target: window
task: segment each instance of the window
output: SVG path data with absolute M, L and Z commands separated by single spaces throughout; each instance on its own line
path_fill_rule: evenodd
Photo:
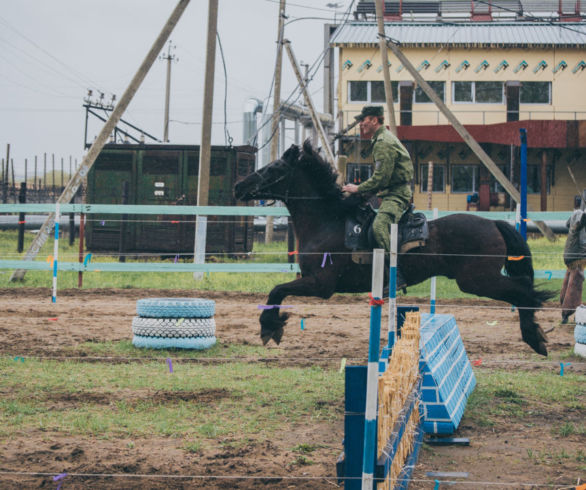
M 348 183 L 352 183 L 358 185 L 363 182 L 367 180 L 371 177 L 372 173 L 372 167 L 370 164 L 366 164 L 348 163 L 347 166 L 347 175 L 346 179 Z
M 476 103 L 494 103 L 503 104 L 503 86 L 504 86 L 502 82 L 475 82 L 475 99 Z
M 505 192 L 505 190 L 492 174 L 490 176 L 490 191 L 493 192 L 500 193 Z M 505 176 L 510 180 L 510 175 L 509 177 L 510 169 L 510 165 L 498 165 L 498 167 Z
M 551 82 L 523 82 L 520 91 L 520 102 L 530 104 L 551 104 Z
M 493 103 L 502 104 L 504 99 L 504 86 L 502 82 L 469 82 L 453 82 L 452 86 L 453 100 L 456 103 Z
M 356 102 L 367 103 L 367 102 L 378 103 L 385 103 L 386 99 L 385 97 L 384 82 L 382 81 L 349 81 L 348 103 Z M 395 103 L 398 102 L 398 81 L 391 81 L 391 89 L 393 93 L 393 99 Z
M 451 191 L 454 193 L 470 193 L 478 191 L 479 185 L 479 165 L 455 165 L 451 167 L 452 181 L 452 186 Z
M 445 100 L 444 96 L 445 88 L 445 82 L 441 81 L 429 81 L 427 82 L 440 98 L 443 102 Z M 432 103 L 431 99 L 426 94 L 421 87 L 417 86 L 414 92 L 414 99 L 415 103 Z
M 433 175 L 432 192 L 445 192 L 445 165 L 439 165 L 433 164 Z M 421 192 L 428 192 L 428 172 L 429 164 L 421 164 L 420 167 L 420 188 Z
M 453 82 L 453 101 L 455 102 L 474 103 L 474 82 Z

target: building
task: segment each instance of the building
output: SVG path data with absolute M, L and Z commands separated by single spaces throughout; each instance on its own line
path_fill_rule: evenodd
M 440 1 L 404 2 L 385 2 L 385 35 L 400 43 L 401 50 L 508 178 L 518 187 L 519 175 L 519 128 L 526 128 L 528 136 L 528 202 L 532 210 L 552 211 L 573 209 L 573 195 L 586 186 L 586 11 L 576 2 L 539 0 L 535 1 Z M 436 106 L 414 82 L 412 76 L 388 50 L 398 136 L 408 147 L 416 167 L 414 202 L 418 208 L 428 208 L 428 165 L 432 162 L 432 206 L 444 210 L 464 210 L 474 203 L 473 210 L 508 210 L 513 204 L 500 186 L 447 121 Z M 347 127 L 365 104 L 386 104 L 374 2 L 361 1 L 357 5 L 353 20 L 338 27 L 330 38 L 330 47 L 338 49 L 338 114 L 340 126 Z M 370 176 L 370 162 L 360 154 L 368 145 L 354 129 L 340 140 L 339 153 L 347 156 L 347 181 L 360 181 Z

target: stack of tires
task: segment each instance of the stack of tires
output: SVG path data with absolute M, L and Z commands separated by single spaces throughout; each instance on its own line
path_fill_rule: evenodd
M 575 325 L 574 335 L 576 343 L 574 349 L 575 354 L 586 358 L 586 306 L 582 305 L 577 308 L 575 313 L 576 327 Z
M 206 349 L 211 347 L 216 343 L 214 314 L 215 310 L 215 301 L 197 298 L 154 298 L 137 300 L 137 316 L 133 318 L 132 326 L 133 338 L 132 342 L 135 347 L 159 349 L 175 348 L 190 349 Z

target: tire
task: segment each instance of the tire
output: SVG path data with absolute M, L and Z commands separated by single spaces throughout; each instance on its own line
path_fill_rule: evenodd
M 586 358 L 586 346 L 585 344 L 577 343 L 574 348 L 574 353 L 579 356 L 584 357 Z
M 215 301 L 198 298 L 153 298 L 151 299 L 142 299 L 137 301 L 137 313 L 139 317 L 160 318 L 209 318 L 215 315 Z
M 212 318 L 188 318 L 184 319 L 166 318 L 154 318 L 134 317 L 132 324 L 132 331 L 134 335 L 149 337 L 180 338 L 213 337 L 215 334 L 215 320 Z
M 586 307 L 582 305 L 576 309 L 575 314 L 575 322 L 578 324 L 586 325 Z
M 586 344 L 586 325 L 576 324 L 574 331 L 574 335 L 575 339 L 578 344 Z
M 163 349 L 175 348 L 184 349 L 188 349 L 203 350 L 212 347 L 216 342 L 216 337 L 179 338 L 167 338 L 149 337 L 134 335 L 132 342 L 135 347 L 140 348 Z

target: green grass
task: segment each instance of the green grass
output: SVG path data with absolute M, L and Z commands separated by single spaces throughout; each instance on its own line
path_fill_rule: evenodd
M 25 364 L 5 358 L 0 360 L 0 390 L 3 394 L 0 404 L 0 437 L 7 438 L 35 430 L 104 438 L 157 436 L 188 439 L 185 450 L 196 452 L 208 441 L 223 437 L 241 438 L 242 434 L 265 438 L 297 422 L 309 423 L 313 420 L 333 421 L 342 416 L 343 376 L 336 371 L 319 368 L 282 368 L 252 363 L 231 362 L 213 365 L 174 362 L 174 372 L 170 373 L 165 362 L 116 364 L 26 360 Z
M 206 273 L 201 281 L 195 281 L 191 272 L 170 273 L 152 272 L 94 272 L 83 274 L 83 289 L 102 288 L 127 288 L 241 291 L 267 293 L 276 285 L 293 280 L 295 275 L 288 273 Z M 553 243 L 544 238 L 530 239 L 529 243 L 534 259 L 534 268 L 540 270 L 564 270 L 563 258 L 564 237 Z M 249 258 L 237 259 L 241 261 L 283 263 L 287 261 L 287 250 L 285 242 L 276 242 L 271 244 L 255 243 L 253 253 Z M 0 287 L 51 287 L 52 275 L 51 271 L 27 271 L 24 281 L 17 283 L 9 282 L 11 271 L 0 270 Z M 16 251 L 17 231 L 2 231 L 0 235 L 0 259 L 17 259 L 21 257 Z M 444 277 L 437 277 L 438 298 L 474 298 L 475 296 L 462 293 L 455 282 Z M 69 247 L 67 236 L 60 240 L 59 257 L 61 261 L 78 261 L 78 241 Z M 77 288 L 78 272 L 60 272 L 58 278 L 58 289 Z M 430 279 L 408 289 L 409 296 L 429 297 Z M 539 287 L 559 293 L 561 280 L 545 280 L 535 280 Z M 48 256 L 53 254 L 53 241 L 49 240 L 44 246 L 38 256 L 38 260 L 46 260 Z M 94 255 L 91 262 L 114 262 L 118 260 L 116 256 L 102 256 Z M 33 234 L 25 233 L 25 251 L 32 241 Z M 159 262 L 162 259 L 150 257 L 139 259 Z M 228 262 L 236 260 L 221 257 L 213 259 Z M 129 258 L 128 262 L 136 261 Z
M 586 402 L 586 393 L 584 389 L 584 376 L 572 373 L 562 376 L 546 371 L 535 372 L 494 370 L 484 370 L 477 378 L 477 387 L 469 399 L 466 416 L 479 425 L 491 427 L 503 422 L 532 423 L 532 418 L 538 418 L 548 414 L 561 412 L 582 410 Z

